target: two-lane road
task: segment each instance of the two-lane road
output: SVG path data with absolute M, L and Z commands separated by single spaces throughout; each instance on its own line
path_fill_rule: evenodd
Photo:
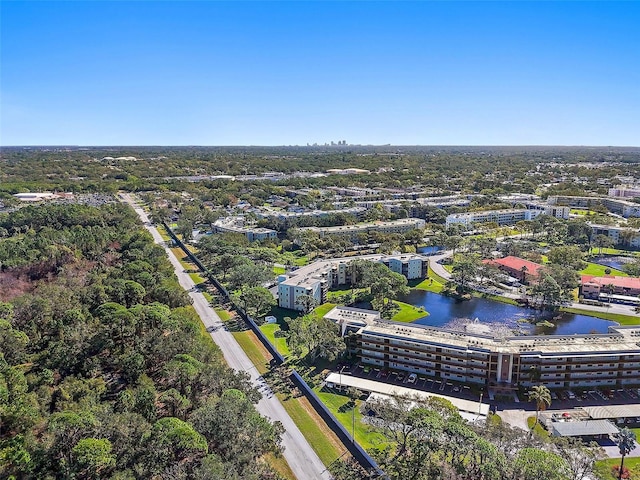
M 146 214 L 134 201 L 129 194 L 121 194 L 121 198 L 134 209 L 157 244 L 163 245 L 182 287 L 189 292 L 189 296 L 193 299 L 193 306 L 215 342 L 220 348 L 228 365 L 238 371 L 244 371 L 249 374 L 254 385 L 259 388 L 263 396 L 256 407 L 259 412 L 272 420 L 281 422 L 285 429 L 282 439 L 282 444 L 284 448 L 284 456 L 298 480 L 330 480 L 331 476 L 319 458 L 286 411 L 277 397 L 271 391 L 250 360 L 230 332 L 226 331 L 221 320 L 202 293 L 194 289 L 195 284 L 183 268 L 174 254 L 165 244 L 157 229 L 151 225 Z

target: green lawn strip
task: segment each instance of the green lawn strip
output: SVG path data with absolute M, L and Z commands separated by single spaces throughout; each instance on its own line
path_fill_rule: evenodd
M 255 365 L 258 372 L 262 375 L 268 371 L 267 364 L 267 359 L 264 352 L 262 350 L 257 344 L 257 339 L 254 341 L 252 337 L 256 337 L 254 333 L 250 331 L 244 331 L 240 332 L 232 332 L 232 334 L 238 343 L 254 365 Z
M 176 257 L 183 268 L 188 270 L 191 269 L 197 269 L 197 267 L 192 263 L 188 261 L 188 257 L 187 257 L 182 249 L 178 247 L 175 247 L 170 249 Z
M 617 480 L 618 477 L 613 473 L 613 466 L 620 466 L 620 458 L 609 458 L 611 459 L 601 460 L 595 463 L 594 473 L 599 480 Z M 624 467 L 628 468 L 630 473 L 629 480 L 640 480 L 640 457 L 626 457 L 624 463 Z
M 189 273 L 190 278 L 193 280 L 196 285 L 206 282 L 206 280 L 198 273 Z
M 355 425 L 355 439 L 366 451 L 375 448 L 382 448 L 386 443 L 385 439 L 381 434 L 372 431 L 368 425 L 362 421 L 363 416 L 360 410 L 361 400 L 357 401 L 355 412 L 350 406 L 350 398 L 347 396 L 329 392 L 316 387 L 314 390 L 317 395 L 350 434 Z M 355 419 L 354 423 L 351 422 Z
M 640 316 L 628 315 L 606 312 L 599 312 L 583 309 L 568 307 L 560 307 L 560 311 L 568 313 L 578 314 L 600 318 L 617 322 L 622 325 L 640 325 Z
M 305 397 L 297 398 L 286 398 L 281 394 L 277 394 L 287 412 L 293 420 L 318 456 L 325 465 L 329 465 L 334 461 L 344 452 L 344 448 L 339 440 L 335 435 L 318 415 Z
M 202 293 L 206 300 L 210 303 L 212 302 L 214 298 L 212 294 L 206 291 L 203 291 Z
M 171 238 L 168 234 L 166 230 L 163 225 L 158 225 L 157 228 L 158 232 L 160 235 L 163 241 L 168 242 L 172 241 L 171 240 Z
M 610 269 L 612 272 L 608 275 L 615 276 L 622 276 L 626 277 L 629 275 L 623 271 L 619 270 L 609 267 L 590 262 L 589 262 L 586 268 L 578 272 L 583 275 L 606 276 L 605 269 Z
M 416 307 L 410 304 L 398 301 L 393 302 L 400 307 L 400 311 L 393 316 L 391 320 L 398 322 L 412 322 L 418 319 L 430 315 L 422 308 Z
M 448 281 L 448 280 L 438 275 L 432 270 L 430 266 L 429 266 L 428 270 L 428 274 L 429 278 L 433 279 L 435 284 L 436 282 L 444 286 Z
M 278 267 L 274 266 L 273 269 L 274 276 L 275 275 L 282 275 L 286 273 L 286 269 L 283 267 Z
M 324 464 L 329 465 L 344 452 L 344 446 L 313 408 L 306 397 L 295 398 L 278 393 L 277 395 L 283 406 Z M 234 332 L 233 335 L 257 369 L 259 373 L 264 374 L 267 370 L 267 365 L 270 357 L 253 332 L 249 331 Z
M 333 303 L 324 303 L 314 309 L 314 313 L 319 316 L 322 317 L 325 315 L 337 305 Z
M 216 308 L 215 310 L 221 320 L 225 322 L 230 320 L 232 318 L 232 314 L 226 310 L 220 308 Z
M 286 357 L 290 355 L 290 351 L 286 341 L 286 337 L 276 337 L 276 332 L 280 332 L 281 328 L 279 324 L 275 323 L 276 324 L 264 324 L 259 327 L 271 343 L 276 349 L 279 353 Z

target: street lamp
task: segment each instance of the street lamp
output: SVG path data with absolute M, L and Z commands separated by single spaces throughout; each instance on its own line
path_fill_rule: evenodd
M 483 389 L 481 389 L 480 392 L 479 401 L 478 414 L 478 418 L 480 417 L 481 413 L 482 402 L 483 394 Z
M 346 369 L 346 365 L 343 365 L 341 369 L 339 371 L 339 375 L 340 391 L 344 390 L 343 389 L 342 378 L 342 373 L 344 369 L 345 367 Z

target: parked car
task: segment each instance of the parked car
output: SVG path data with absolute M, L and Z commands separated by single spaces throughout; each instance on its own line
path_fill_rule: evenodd
M 403 381 L 405 377 L 405 374 L 403 373 L 398 373 L 397 378 L 398 381 Z
M 412 383 L 412 384 L 416 382 L 418 377 L 417 374 L 413 373 L 412 373 L 408 376 L 407 381 L 408 383 Z

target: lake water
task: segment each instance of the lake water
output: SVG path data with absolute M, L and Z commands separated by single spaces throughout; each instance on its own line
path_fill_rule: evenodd
M 621 256 L 601 255 L 603 256 L 598 256 L 593 259 L 593 262 L 602 265 L 610 267 L 616 269 L 621 270 L 625 264 L 633 261 L 633 258 Z
M 419 247 L 416 252 L 425 255 L 433 255 L 437 253 L 441 250 L 442 250 L 442 247 L 438 246 L 427 246 L 423 247 Z
M 531 320 L 535 323 L 558 315 L 548 313 L 544 315 L 539 311 L 476 297 L 466 301 L 459 301 L 453 298 L 429 292 L 418 290 L 412 290 L 410 294 L 398 300 L 417 306 L 422 306 L 430 314 L 418 320 L 414 323 L 432 326 L 454 328 L 465 320 L 473 320 L 477 318 L 479 323 L 498 324 L 517 330 L 524 334 L 551 334 L 566 335 L 571 334 L 606 333 L 609 325 L 616 325 L 615 322 L 582 315 L 564 313 L 559 320 L 553 320 L 555 327 L 539 327 L 530 323 L 526 323 L 522 320 Z

